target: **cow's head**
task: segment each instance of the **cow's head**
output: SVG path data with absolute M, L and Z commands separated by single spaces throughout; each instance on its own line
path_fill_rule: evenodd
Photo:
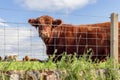
M 53 28 L 57 27 L 57 26 L 62 24 L 62 20 L 58 19 L 54 20 L 52 17 L 48 16 L 42 16 L 40 17 L 39 17 L 35 19 L 29 19 L 28 22 L 33 26 L 36 28 L 38 28 L 39 35 L 42 39 L 46 39 L 50 37 L 51 31 L 52 33 Z

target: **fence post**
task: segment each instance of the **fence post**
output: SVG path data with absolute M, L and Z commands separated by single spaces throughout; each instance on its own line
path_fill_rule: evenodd
M 114 61 L 113 63 L 118 63 L 118 30 L 119 32 L 118 28 L 119 30 L 118 25 L 118 14 L 116 13 L 112 13 L 111 16 L 111 20 L 110 33 L 110 55 L 112 59 L 113 57 Z M 114 65 L 114 67 L 115 67 L 115 66 Z

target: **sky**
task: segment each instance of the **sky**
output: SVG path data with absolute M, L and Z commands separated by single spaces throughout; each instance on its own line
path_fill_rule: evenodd
M 0 9 L 0 18 L 4 19 L 5 21 L 12 22 L 22 22 L 27 23 L 27 20 L 32 17 L 33 18 L 35 18 L 44 15 L 49 15 L 55 18 L 59 18 L 63 20 L 64 23 L 79 24 L 95 23 L 100 22 L 109 21 L 110 14 L 114 12 L 119 13 L 120 11 L 120 4 L 119 6 L 120 0 L 33 0 L 35 1 L 29 0 L 0 0 L 0 8 L 4 8 L 2 9 Z M 93 16 L 101 16 L 99 17 L 91 17 Z
M 79 24 L 88 24 L 97 23 L 106 22 L 110 21 L 110 16 L 112 12 L 120 14 L 120 0 L 0 0 L 0 43 L 0 55 L 2 56 L 10 54 L 18 54 L 22 57 L 19 58 L 21 58 L 26 55 L 30 55 L 31 57 L 35 55 L 36 56 L 42 56 L 37 58 L 43 58 L 43 56 L 47 56 L 45 54 L 46 48 L 45 50 L 45 45 L 42 41 L 38 36 L 36 29 L 35 29 L 28 24 L 28 19 L 32 18 L 36 18 L 43 15 L 47 15 L 51 16 L 56 19 L 62 19 L 63 23 L 70 24 L 78 25 Z

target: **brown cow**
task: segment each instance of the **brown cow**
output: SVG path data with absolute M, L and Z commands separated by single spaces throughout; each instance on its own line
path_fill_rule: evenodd
M 76 25 L 66 24 L 62 24 L 62 20 L 58 19 L 55 19 L 49 16 L 42 16 L 35 19 L 29 19 L 28 22 L 33 26 L 39 29 L 38 30 L 39 35 L 42 39 L 46 45 L 47 51 L 47 55 L 53 55 L 54 51 L 57 50 L 57 51 L 56 55 L 60 55 L 64 52 L 68 52 L 66 53 L 69 54 L 77 53 L 77 55 L 82 55 L 82 54 L 90 49 L 92 49 L 93 56 L 92 57 L 93 59 L 97 58 L 97 59 L 101 60 L 105 59 L 106 56 L 109 56 L 110 52 L 110 22 L 100 23 L 96 24 L 82 25 Z M 120 46 L 120 43 L 119 44 Z

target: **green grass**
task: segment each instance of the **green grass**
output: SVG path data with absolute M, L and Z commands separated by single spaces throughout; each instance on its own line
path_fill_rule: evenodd
M 44 63 L 41 63 L 37 61 L 31 61 L 33 62 L 28 61 L 22 62 L 17 62 L 13 61 L 15 62 L 0 62 L 0 70 L 4 71 L 13 70 L 36 70 L 49 69 L 55 69 L 56 67 L 57 66 L 53 63 L 46 63 L 48 62 Z
M 95 60 L 95 62 L 90 59 L 91 58 L 86 58 L 86 55 L 82 56 L 84 57 L 78 58 L 77 59 L 76 55 L 72 56 L 72 57 L 65 54 L 60 61 L 54 62 L 53 61 L 54 55 L 52 56 L 51 57 L 48 61 L 43 63 L 36 61 L 31 61 L 33 62 L 28 61 L 20 62 L 15 61 L 11 62 L 5 62 L 7 61 L 0 62 L 0 71 L 1 71 L 5 72 L 3 71 L 16 70 L 26 70 L 24 71 L 33 70 L 55 70 L 64 71 L 67 73 L 62 75 L 61 76 L 62 80 L 84 80 L 82 79 L 91 80 L 113 80 L 111 79 L 116 80 L 120 77 L 119 76 L 117 72 L 117 70 L 114 66 L 113 68 L 113 60 L 111 59 L 109 59 L 105 62 L 96 62 Z M 99 73 L 99 77 L 98 74 L 97 76 L 95 71 L 101 69 L 105 69 L 107 70 L 106 75 L 102 73 Z M 120 67 L 120 65 L 118 64 L 115 65 L 118 67 Z M 82 75 L 79 74 L 83 73 L 82 74 Z M 4 76 L 5 75 L 1 76 L 4 77 Z M 92 70 L 92 74 L 91 72 Z

